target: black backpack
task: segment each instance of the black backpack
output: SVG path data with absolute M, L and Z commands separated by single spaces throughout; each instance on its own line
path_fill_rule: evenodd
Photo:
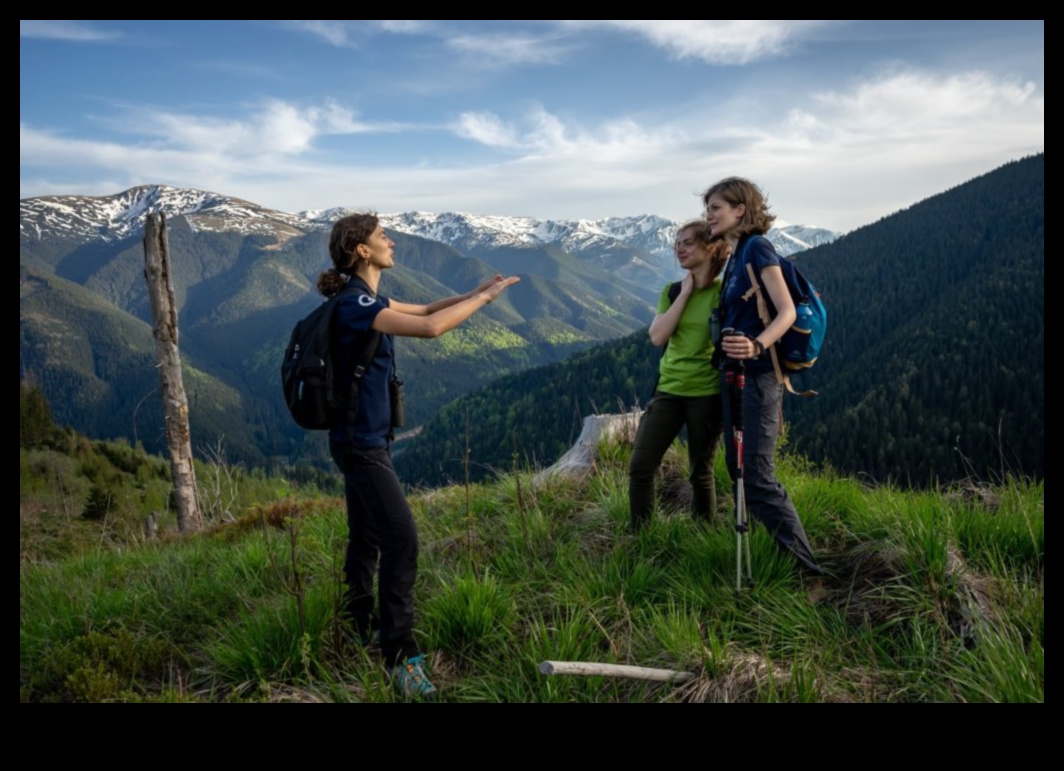
M 338 394 L 335 387 L 335 366 L 332 355 L 331 323 L 334 312 L 341 299 L 354 291 L 369 291 L 352 280 L 346 287 L 297 323 L 292 333 L 281 368 L 282 385 L 286 404 L 296 423 L 304 429 L 325 430 L 332 428 L 346 415 L 350 416 L 360 381 L 380 345 L 381 333 L 374 331 L 366 337 L 366 344 L 357 361 L 350 393 Z

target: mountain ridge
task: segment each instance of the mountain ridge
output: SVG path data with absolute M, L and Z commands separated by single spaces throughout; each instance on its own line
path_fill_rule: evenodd
M 339 218 L 357 210 L 344 207 L 288 213 L 262 206 L 244 199 L 208 191 L 162 185 L 140 185 L 109 196 L 68 195 L 20 199 L 20 236 L 27 238 L 61 237 L 85 241 L 91 240 L 116 241 L 141 232 L 144 214 L 162 212 L 169 217 L 184 216 L 194 230 L 274 235 L 281 240 L 329 226 Z M 385 227 L 435 240 L 466 251 L 505 246 L 541 246 L 551 244 L 575 253 L 612 248 L 636 249 L 659 258 L 671 259 L 676 228 L 683 222 L 649 214 L 598 219 L 549 220 L 520 216 L 483 215 L 463 212 L 410 212 L 379 214 Z M 771 231 L 770 238 L 784 256 L 834 240 L 839 234 L 813 226 L 791 225 Z

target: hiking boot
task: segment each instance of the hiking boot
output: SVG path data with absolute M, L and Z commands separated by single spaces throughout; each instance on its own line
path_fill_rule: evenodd
M 376 630 L 371 633 L 362 635 L 359 639 L 360 643 L 363 647 L 368 649 L 379 648 L 381 643 L 381 634 L 380 630 Z
M 399 693 L 406 698 L 417 699 L 431 699 L 436 696 L 438 691 L 428 678 L 424 670 L 425 656 L 421 655 L 407 659 L 404 663 L 393 668 L 391 672 L 391 679 Z

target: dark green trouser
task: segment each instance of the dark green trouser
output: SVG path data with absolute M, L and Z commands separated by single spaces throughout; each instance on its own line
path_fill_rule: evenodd
M 696 518 L 706 521 L 713 519 L 716 508 L 716 496 L 713 469 L 714 454 L 723 431 L 722 420 L 722 401 L 719 395 L 703 397 L 684 397 L 658 392 L 652 400 L 642 418 L 637 432 L 631 461 L 629 496 L 632 529 L 636 530 L 650 520 L 654 507 L 656 476 L 663 457 L 684 426 L 687 425 L 690 477 L 693 495 L 693 510 Z

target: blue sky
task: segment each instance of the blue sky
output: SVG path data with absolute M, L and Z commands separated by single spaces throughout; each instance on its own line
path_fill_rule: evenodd
M 211 190 L 287 211 L 347 206 L 383 211 L 453 211 L 572 219 L 652 213 L 680 219 L 699 213 L 697 192 L 722 177 L 739 173 L 764 186 L 781 220 L 847 231 L 1013 160 L 1044 149 L 1044 20 L 527 20 L 360 20 L 224 21 L 20 20 L 20 198 L 65 193 L 112 194 L 137 184 L 160 183 Z

